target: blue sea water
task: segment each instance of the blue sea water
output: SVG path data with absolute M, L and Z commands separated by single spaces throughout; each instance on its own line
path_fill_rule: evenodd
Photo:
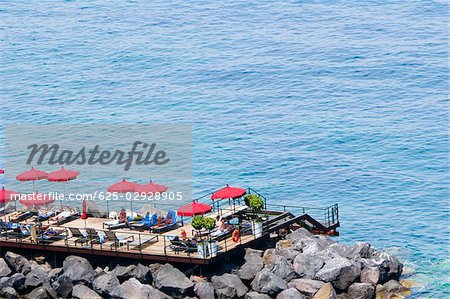
M 253 187 L 280 203 L 313 206 L 340 204 L 341 238 L 344 242 L 369 241 L 376 247 L 393 251 L 415 272 L 410 278 L 417 282 L 413 298 L 448 298 L 450 294 L 448 120 L 448 1 L 394 1 L 371 0 L 363 1 L 291 1 L 158 1 L 13 1 L 0 1 L 0 125 L 23 122 L 48 124 L 81 123 L 185 123 L 193 125 L 194 194 L 228 184 Z

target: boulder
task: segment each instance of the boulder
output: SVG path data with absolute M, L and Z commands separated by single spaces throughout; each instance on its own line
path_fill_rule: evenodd
M 56 293 L 63 297 L 67 297 L 72 291 L 73 287 L 73 283 L 70 277 L 63 275 L 56 280 L 56 281 L 51 284 L 52 288 L 56 291 Z
M 140 282 L 144 284 L 150 284 L 152 281 L 152 275 L 149 268 L 139 263 L 135 268 L 132 274 L 132 276 L 138 280 Z
M 122 285 L 124 291 L 123 298 L 125 299 L 129 298 L 138 299 L 166 299 L 170 298 L 169 296 L 154 288 L 148 285 L 144 285 L 139 282 L 136 278 L 132 278 L 127 281 L 125 281 Z
M 50 298 L 57 298 L 61 297 L 53 288 L 51 284 L 51 282 L 48 278 L 43 282 L 42 286 L 46 291 L 48 294 Z
M 266 250 L 265 253 L 266 254 L 272 253 L 273 254 L 279 255 L 284 257 L 290 261 L 294 260 L 295 258 L 300 252 L 292 249 L 290 248 L 285 248 L 281 246 L 289 246 L 284 243 L 281 243 L 284 245 L 278 245 L 283 241 L 287 241 L 291 243 L 293 241 L 287 240 L 282 240 L 277 243 L 276 248 L 271 248 Z
M 53 268 L 55 269 L 51 269 L 48 274 L 48 278 L 51 280 L 53 280 L 60 276 L 62 274 L 63 270 L 62 268 Z
M 49 298 L 49 296 L 46 290 L 42 287 L 37 287 L 39 288 L 36 288 L 31 292 L 29 294 L 25 295 L 25 298 L 30 299 L 45 299 Z
M 361 266 L 358 262 L 349 260 L 341 257 L 336 258 L 327 260 L 322 268 L 315 274 L 315 279 L 320 280 L 326 282 L 331 282 L 336 289 L 343 291 L 345 290 L 360 276 Z
M 376 286 L 376 298 L 402 298 L 410 295 L 410 289 L 409 289 L 405 287 L 397 281 L 395 280 L 391 280 L 385 283 L 386 284 L 380 285 L 380 284 Z
M 85 259 L 81 257 L 75 256 L 68 256 L 63 263 L 63 275 L 67 276 L 75 283 L 82 282 L 87 283 L 91 283 L 96 273 L 90 263 Z
M 20 296 L 16 290 L 14 288 L 10 287 L 5 287 L 7 288 L 3 288 L 0 292 L 0 296 L 3 298 L 14 299 L 19 299 L 20 297 Z
M 40 265 L 42 265 L 46 263 L 46 259 L 45 256 L 38 256 L 34 257 L 34 260 Z
M 197 284 L 194 287 L 194 291 L 198 298 L 203 299 L 214 299 L 214 288 L 211 282 L 202 282 Z
M 103 296 L 107 297 L 111 297 L 113 292 L 116 288 L 120 286 L 120 282 L 119 281 L 114 275 L 110 273 L 106 273 L 106 274 L 101 275 L 94 279 L 92 283 L 93 289 L 95 292 Z
M 324 266 L 325 260 L 320 254 L 302 254 L 297 255 L 293 262 L 293 270 L 302 278 L 313 279 L 318 271 Z
M 353 283 L 349 288 L 347 292 L 348 296 L 353 299 L 369 299 L 373 298 L 375 293 L 375 289 L 373 285 L 370 283 Z
M 119 280 L 121 282 L 123 282 L 133 277 L 134 272 L 136 268 L 136 266 L 135 265 L 125 266 L 121 266 L 117 265 L 113 271 L 111 271 L 111 274 L 115 275 Z
M 12 271 L 3 258 L 0 258 L 0 278 L 3 277 L 9 276 L 12 272 Z
M 24 257 L 18 254 L 8 251 L 5 255 L 5 259 L 6 261 L 9 265 L 15 272 L 20 273 L 27 274 L 22 271 L 25 266 L 25 268 L 25 272 L 28 268 L 27 265 L 28 266 L 30 262 Z
M 296 277 L 296 274 L 291 263 L 285 257 L 274 254 L 269 253 L 264 255 L 263 260 L 265 266 L 274 274 L 280 278 L 285 280 L 289 282 L 291 280 Z
M 248 292 L 248 289 L 237 275 L 226 273 L 220 276 L 213 276 L 211 279 L 212 284 L 219 299 L 223 298 L 227 298 L 242 297 Z
M 30 271 L 25 277 L 25 281 L 24 284 L 25 288 L 35 288 L 42 285 L 44 281 L 48 278 L 48 271 L 44 269 L 45 268 L 39 266 Z
M 245 250 L 245 254 L 244 259 L 246 261 L 250 260 L 248 259 L 255 256 L 258 257 L 262 257 L 263 255 L 263 251 L 261 250 L 254 249 L 250 248 L 246 248 Z
M 297 289 L 293 288 L 288 288 L 277 295 L 276 299 L 306 299 L 306 296 L 298 291 Z
M 271 295 L 275 295 L 286 289 L 287 289 L 287 285 L 285 281 L 281 278 L 272 273 L 267 267 L 258 272 L 251 284 L 253 290 L 257 292 Z
M 303 238 L 304 237 L 309 237 L 313 235 L 310 232 L 304 228 L 300 228 L 287 235 L 286 238 L 287 240 L 291 240 L 294 242 L 299 239 Z
M 72 297 L 78 299 L 102 299 L 102 297 L 92 290 L 86 286 L 81 284 L 78 284 L 73 287 L 72 293 Z
M 323 285 L 314 296 L 313 299 L 337 299 L 337 295 L 331 283 L 327 283 Z
M 271 299 L 271 297 L 266 294 L 262 294 L 255 292 L 250 292 L 246 294 L 245 295 L 244 299 Z
M 264 266 L 263 259 L 261 256 L 255 254 L 250 256 L 246 257 L 246 262 L 242 266 L 237 272 L 237 274 L 241 280 L 249 281 L 253 280 L 255 276 L 263 267 Z
M 361 282 L 364 283 L 369 283 L 375 286 L 376 285 L 377 285 L 380 280 L 380 271 L 378 268 L 374 267 L 364 267 L 361 272 L 360 279 Z
M 24 288 L 25 279 L 26 279 L 24 275 L 21 273 L 16 273 L 9 277 L 4 277 L 0 279 L 0 289 L 6 288 L 7 287 L 11 287 L 17 290 L 20 290 Z
M 373 253 L 371 258 L 364 261 L 367 266 L 377 267 L 380 271 L 380 283 L 383 284 L 390 280 L 399 280 L 402 273 L 403 268 L 403 264 L 394 256 L 388 253 L 377 251 Z
M 295 279 L 288 283 L 288 287 L 297 289 L 300 292 L 310 297 L 314 296 L 314 294 L 325 284 L 322 281 L 309 279 L 302 278 L 300 279 Z
M 157 272 L 156 277 L 154 277 L 154 281 L 156 288 L 169 295 L 177 298 L 181 298 L 189 292 L 193 287 L 193 283 L 179 270 L 170 265 L 171 264 L 166 264 L 161 266 Z

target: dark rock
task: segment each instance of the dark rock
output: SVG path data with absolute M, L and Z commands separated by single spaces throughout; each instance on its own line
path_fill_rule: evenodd
M 264 265 L 263 263 L 263 259 L 261 256 L 254 254 L 256 255 L 247 256 L 246 261 L 242 267 L 238 270 L 237 274 L 239 278 L 246 281 L 250 281 L 254 279 L 255 275 L 262 269 Z
M 154 281 L 156 288 L 169 295 L 176 298 L 181 298 L 189 292 L 193 287 L 193 283 L 179 270 L 170 265 L 171 264 L 162 265 L 154 278 Z
M 313 299 L 337 299 L 337 295 L 331 283 L 327 283 L 323 285 L 314 296 Z
M 320 280 L 326 282 L 331 282 L 336 289 L 343 291 L 345 290 L 359 277 L 360 273 L 361 265 L 355 261 L 351 261 L 345 258 L 339 257 L 338 258 L 330 259 L 326 261 L 324 266 L 316 273 L 315 279 Z
M 406 291 L 408 291 L 408 288 L 404 287 L 401 283 L 395 280 L 391 280 L 384 284 L 383 283 L 383 287 L 387 292 L 392 293 L 400 293 Z
M 24 275 L 21 273 L 16 273 L 9 277 L 4 277 L 0 279 L 0 289 L 2 289 L 6 287 L 11 287 L 17 290 L 20 290 L 24 288 L 25 279 L 26 279 Z
M 314 280 L 301 278 L 302 279 L 295 279 L 288 283 L 288 287 L 297 289 L 300 292 L 310 297 L 314 296 L 314 295 L 324 284 L 324 282 L 318 280 Z
M 63 297 L 67 297 L 72 291 L 73 287 L 73 283 L 70 277 L 69 277 L 65 275 L 61 275 L 53 284 L 52 282 L 52 287 L 57 293 Z
M 32 299 L 45 299 L 49 298 L 49 296 L 46 290 L 42 287 L 37 287 L 39 288 L 36 288 L 31 292 L 27 295 L 26 294 L 25 298 Z
M 30 263 L 26 258 L 18 254 L 8 251 L 5 255 L 5 259 L 6 261 L 9 265 L 15 272 L 20 273 L 26 274 L 27 273 L 23 273 L 22 269 Z
M 51 269 L 48 274 L 48 278 L 51 280 L 54 280 L 62 274 L 63 270 L 63 268 L 53 268 L 55 269 Z
M 112 296 L 113 290 L 120 286 L 120 282 L 119 281 L 114 275 L 110 273 L 106 273 L 106 274 L 101 275 L 95 279 L 92 283 L 93 289 L 97 293 L 107 297 Z
M 372 299 L 375 293 L 375 289 L 373 285 L 369 283 L 353 283 L 349 288 L 347 292 L 349 297 L 353 299 Z
M 135 268 L 132 274 L 134 278 L 135 278 L 140 282 L 144 284 L 150 284 L 152 281 L 152 275 L 149 268 L 141 264 L 138 264 Z
M 376 266 L 380 271 L 380 283 L 384 283 L 390 280 L 399 280 L 402 273 L 403 268 L 403 264 L 394 256 L 390 254 L 385 252 L 380 252 L 378 251 L 373 253 L 371 259 L 365 261 L 366 265 L 371 266 Z
M 291 280 L 296 277 L 296 274 L 294 270 L 292 265 L 285 257 L 269 253 L 264 255 L 263 260 L 264 263 L 267 268 L 273 273 L 280 278 L 285 280 L 289 282 Z
M 51 281 L 47 278 L 43 283 L 42 286 L 46 291 L 51 298 L 56 298 L 60 297 L 56 291 L 55 291 L 51 285 Z
M 0 278 L 2 277 L 9 276 L 12 272 L 12 271 L 3 258 L 0 258 Z
M 81 257 L 73 256 L 68 256 L 63 263 L 63 271 L 64 275 L 70 278 L 74 283 L 83 282 L 87 283 L 91 283 L 96 273 L 89 262 L 85 259 Z
M 119 280 L 121 282 L 123 282 L 133 277 L 134 269 L 135 271 L 136 267 L 135 265 L 131 265 L 129 266 L 116 266 L 116 267 L 112 272 L 111 270 L 111 274 L 115 275 Z
M 306 299 L 306 296 L 298 291 L 298 290 L 294 288 L 290 288 L 283 291 L 277 295 L 276 299 Z
M 217 295 L 219 299 L 223 298 L 227 298 L 242 297 L 248 292 L 248 289 L 237 275 L 226 273 L 220 276 L 212 276 L 211 280 Z
M 72 292 L 72 297 L 78 299 L 102 299 L 102 297 L 92 290 L 86 286 L 81 284 L 74 286 Z
M 33 268 L 25 277 L 25 282 L 24 284 L 26 288 L 34 288 L 39 286 L 43 284 L 43 283 L 48 277 L 48 271 L 46 270 L 42 267 L 36 267 L 38 268 Z
M 1 290 L 0 295 L 2 298 L 11 299 L 19 299 L 20 297 L 20 296 L 16 290 L 14 288 L 10 287 L 6 287 Z
M 369 283 L 375 286 L 376 285 L 379 283 L 380 279 L 380 271 L 378 268 L 374 267 L 364 267 L 361 272 L 360 279 L 362 283 Z
M 266 294 L 262 294 L 255 292 L 248 292 L 250 293 L 246 293 L 244 298 L 247 299 L 271 299 L 271 297 L 270 296 Z
M 258 272 L 251 284 L 253 290 L 257 292 L 271 295 L 275 295 L 286 289 L 287 289 L 287 285 L 285 281 L 281 278 L 272 273 L 269 269 L 265 268 Z
M 297 255 L 293 262 L 293 268 L 296 273 L 302 278 L 313 279 L 318 271 L 324 266 L 325 260 L 320 254 L 302 254 Z
M 202 282 L 197 284 L 194 287 L 194 291 L 197 296 L 201 299 L 214 299 L 214 288 L 211 282 Z

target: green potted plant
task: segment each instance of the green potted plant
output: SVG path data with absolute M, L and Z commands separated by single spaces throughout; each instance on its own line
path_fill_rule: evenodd
M 258 195 L 254 194 L 247 194 L 244 198 L 244 200 L 247 206 L 248 206 L 252 209 L 253 213 L 252 218 L 252 227 L 253 235 L 258 238 L 262 236 L 263 232 L 263 225 L 261 217 L 257 214 L 263 209 L 264 205 L 264 202 L 262 198 Z
M 207 245 L 201 238 L 201 230 L 204 226 L 205 217 L 201 216 L 194 216 L 191 222 L 192 227 L 197 231 L 198 238 L 197 241 L 197 249 L 198 253 L 201 258 L 206 258 L 207 254 Z
M 203 225 L 203 227 L 209 231 L 209 252 L 211 257 L 215 257 L 217 254 L 218 249 L 218 245 L 217 241 L 213 241 L 211 238 L 211 230 L 215 229 L 216 223 L 215 219 L 211 218 L 204 218 Z

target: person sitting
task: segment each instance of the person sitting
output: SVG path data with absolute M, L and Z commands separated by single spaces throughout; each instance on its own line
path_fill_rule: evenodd
M 157 219 L 157 220 L 156 224 L 152 226 L 152 228 L 156 228 L 170 224 L 172 224 L 173 223 L 172 214 L 169 213 L 167 216 L 167 218 L 162 217 L 164 216 L 159 216 Z
M 125 223 L 128 227 L 128 220 L 127 215 L 125 209 L 122 209 L 119 215 L 119 223 Z
M 183 229 L 182 231 L 181 229 L 180 238 L 180 239 L 184 241 L 188 240 L 186 231 Z
M 219 236 L 223 234 L 228 230 L 230 226 L 224 221 L 223 220 L 221 217 L 217 216 L 216 219 L 217 230 L 212 233 L 213 236 Z

